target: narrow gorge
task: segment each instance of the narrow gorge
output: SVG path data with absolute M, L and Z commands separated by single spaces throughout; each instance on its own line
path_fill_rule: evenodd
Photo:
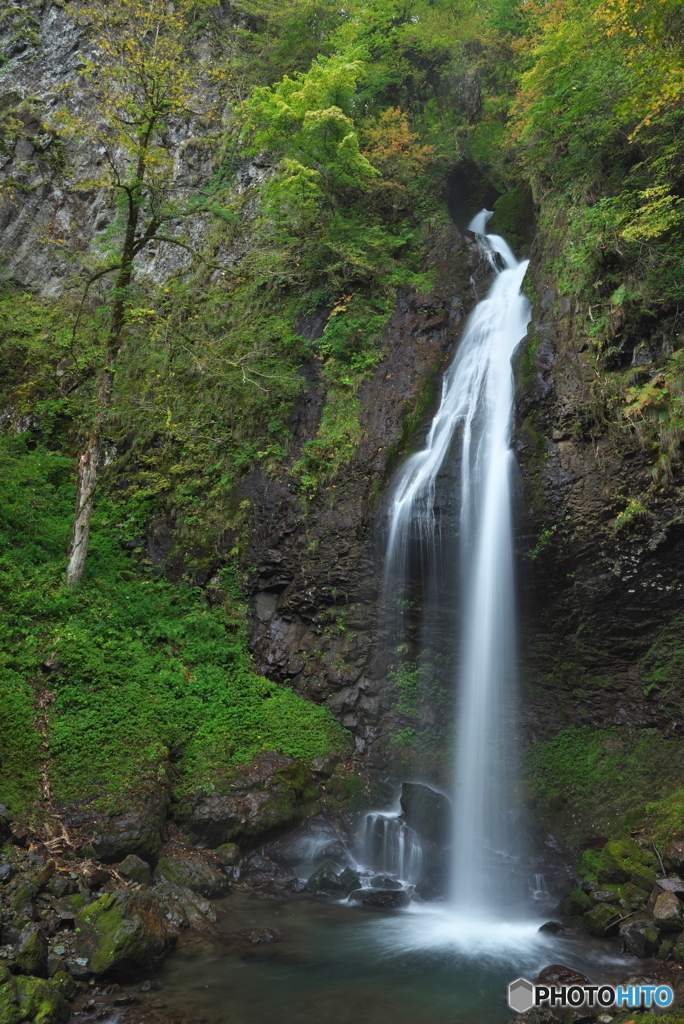
M 30 0 L 0 9 L 0 922 L 0 1024 L 58 1024 L 82 1017 L 118 1024 L 367 1024 L 631 1022 L 678 1024 L 684 1019 L 684 678 L 683 355 L 684 180 L 681 160 L 684 30 L 677 0 L 449 3 L 445 0 L 284 1 Z M 519 977 L 532 986 L 648 984 L 672 993 L 668 1008 L 515 1006 L 507 987 Z

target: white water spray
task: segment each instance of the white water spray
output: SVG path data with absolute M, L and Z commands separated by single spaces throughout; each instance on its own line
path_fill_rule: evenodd
M 442 397 L 423 450 L 409 458 L 397 483 L 389 512 L 389 536 L 385 574 L 386 594 L 393 579 L 407 571 L 409 540 L 417 534 L 424 548 L 435 556 L 435 481 L 459 430 L 461 448 L 460 523 L 462 635 L 458 683 L 457 761 L 455 770 L 454 835 L 451 880 L 451 898 L 459 909 L 499 916 L 506 901 L 506 867 L 516 856 L 510 837 L 511 736 L 515 725 L 516 654 L 511 492 L 515 462 L 510 446 L 513 394 L 512 353 L 525 335 L 531 308 L 521 289 L 528 261 L 518 262 L 503 237 L 484 234 L 491 212 L 482 210 L 469 225 L 496 275 L 488 296 L 475 308 L 443 384 Z

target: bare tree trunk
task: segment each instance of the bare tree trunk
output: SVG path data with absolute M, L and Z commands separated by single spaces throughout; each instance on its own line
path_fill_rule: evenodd
M 84 572 L 89 545 L 90 525 L 94 495 L 97 483 L 99 462 L 101 451 L 101 436 L 106 414 L 111 404 L 114 390 L 114 375 L 116 360 L 120 346 L 125 314 L 123 290 L 130 283 L 130 270 L 127 280 L 119 280 L 120 291 L 114 305 L 107 347 L 106 362 L 98 392 L 97 409 L 87 448 L 79 457 L 78 469 L 76 509 L 68 555 L 66 578 L 67 586 L 71 587 L 80 582 Z
M 84 570 L 89 546 L 90 522 L 93 505 L 93 498 L 97 480 L 100 445 L 99 438 L 93 435 L 87 450 L 79 456 L 76 511 L 69 550 L 66 578 L 67 586 L 72 587 L 81 580 Z

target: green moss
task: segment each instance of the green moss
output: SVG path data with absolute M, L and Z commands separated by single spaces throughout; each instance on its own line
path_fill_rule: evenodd
M 596 850 L 588 849 L 583 852 L 581 861 L 579 866 L 578 873 L 581 878 L 590 881 L 597 881 L 600 859 L 600 852 Z
M 547 827 L 562 835 L 571 843 L 579 843 L 588 835 L 625 835 L 635 824 L 624 819 L 627 812 L 657 798 L 668 796 L 684 781 L 684 758 L 681 742 L 663 739 L 656 730 L 643 730 L 635 735 L 618 728 L 600 730 L 572 727 L 560 732 L 552 741 L 536 744 L 529 748 L 524 759 L 526 776 L 534 798 L 536 811 Z M 584 857 L 593 858 L 593 851 L 587 851 Z
M 587 894 L 581 890 L 578 889 L 571 892 L 569 896 L 564 899 L 561 904 L 561 909 L 564 914 L 571 917 L 581 916 L 591 910 L 592 904 Z
M 63 1024 L 70 1019 L 71 1007 L 57 985 L 39 978 L 21 976 L 14 978 L 4 966 L 0 968 L 0 1024 Z
M 121 549 L 120 537 L 138 536 L 140 508 L 136 502 L 110 500 L 103 492 L 93 525 L 88 573 L 78 591 L 68 591 L 61 582 L 73 500 L 73 462 L 42 447 L 29 448 L 28 439 L 0 439 L 0 534 L 7 540 L 0 561 L 0 659 L 2 667 L 0 729 L 0 797 L 18 811 L 27 808 L 39 796 L 39 735 L 35 727 L 35 691 L 48 683 L 55 698 L 50 710 L 50 772 L 56 798 L 66 800 L 97 797 L 111 805 L 126 806 L 134 789 L 164 776 L 170 747 L 183 752 L 176 778 L 180 792 L 209 784 L 217 773 L 250 760 L 262 751 L 278 750 L 305 761 L 347 749 L 346 735 L 327 710 L 256 674 L 248 652 L 247 617 L 240 599 L 241 578 L 234 569 L 224 572 L 225 603 L 214 609 L 188 579 L 174 584 L 152 571 L 149 563 Z M 60 668 L 48 676 L 42 667 L 47 660 Z
M 75 917 L 77 955 L 88 958 L 90 970 L 97 976 L 105 975 L 124 978 L 135 977 L 138 972 L 153 969 L 159 963 L 168 944 L 161 918 L 150 898 L 118 892 L 106 893 L 83 910 Z
M 644 856 L 639 846 L 632 839 L 627 839 L 609 841 L 601 852 L 598 864 L 598 881 L 618 883 L 630 881 L 634 872 L 644 870 Z
M 534 206 L 531 193 L 527 185 L 520 185 L 505 193 L 497 199 L 493 206 L 494 214 L 488 226 L 488 231 L 504 236 L 511 247 L 520 257 L 529 253 L 531 235 L 534 224 Z

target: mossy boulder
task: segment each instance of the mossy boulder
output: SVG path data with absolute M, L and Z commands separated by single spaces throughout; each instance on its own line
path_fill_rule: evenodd
M 149 864 L 135 854 L 129 854 L 124 860 L 115 866 L 119 873 L 124 877 L 140 884 L 150 884 L 152 877 L 152 872 Z
M 21 974 L 43 977 L 47 976 L 48 942 L 45 932 L 34 923 L 30 923 L 22 930 L 15 948 L 15 962 Z
M 561 903 L 560 908 L 563 914 L 570 917 L 580 916 L 588 912 L 592 909 L 592 904 L 588 895 L 580 889 L 575 889 Z
M 601 855 L 599 851 L 590 848 L 583 852 L 578 871 L 580 877 L 588 881 L 596 881 L 597 879 Z
M 261 755 L 238 773 L 217 782 L 216 790 L 210 794 L 200 791 L 192 795 L 177 810 L 176 817 L 195 842 L 204 842 L 213 847 L 246 840 L 252 842 L 276 830 L 299 821 L 313 805 L 319 794 L 312 772 L 302 763 L 293 758 L 274 753 Z
M 153 877 L 155 882 L 168 881 L 182 887 L 187 888 L 205 897 L 218 897 L 230 893 L 230 886 L 228 880 L 221 870 L 209 864 L 198 854 L 194 854 L 190 852 L 167 857 L 160 859 L 155 869 Z
M 238 845 L 234 843 L 225 843 L 214 850 L 214 855 L 216 859 L 221 865 L 231 867 L 235 865 L 239 860 L 241 856 L 241 851 Z
M 633 910 L 645 905 L 649 897 L 649 891 L 630 882 L 623 887 L 625 901 L 626 900 Z
M 635 886 L 642 890 L 651 891 L 656 884 L 657 878 L 655 871 L 646 865 L 634 869 L 630 876 L 630 882 Z
M 641 882 L 634 879 L 646 874 L 643 870 L 651 867 L 650 858 L 642 852 L 637 843 L 630 839 L 610 840 L 603 848 L 600 854 L 597 867 L 597 878 L 600 883 L 624 883 L 630 881 L 643 888 L 647 888 Z
M 71 1007 L 58 985 L 39 978 L 24 976 L 13 976 L 4 965 L 0 970 L 0 1024 L 66 1024 L 71 1014 Z
M 602 903 L 592 909 L 583 915 L 583 921 L 584 925 L 591 934 L 601 937 L 607 936 L 613 934 L 617 931 L 619 922 L 623 915 L 621 910 L 617 907 L 609 904 Z
M 684 967 L 684 934 L 680 934 L 677 939 L 675 945 L 672 947 L 671 954 L 675 961 L 682 967 Z
M 118 890 L 105 894 L 78 913 L 75 920 L 76 930 L 76 955 L 87 959 L 90 971 L 97 976 L 104 976 L 117 980 L 125 980 L 148 975 L 160 965 L 174 938 L 170 935 L 158 904 L 149 893 Z
M 664 849 L 664 857 L 667 863 L 677 872 L 684 870 L 684 841 L 680 840 L 674 840 Z
M 622 887 L 613 885 L 609 886 L 607 886 L 593 890 L 589 894 L 589 898 L 592 905 L 600 903 L 614 903 L 620 900 L 624 897 L 624 893 Z
M 344 892 L 344 885 L 340 878 L 336 864 L 329 860 L 323 862 L 309 878 L 306 884 L 307 891 L 319 895 L 336 895 L 341 896 Z

